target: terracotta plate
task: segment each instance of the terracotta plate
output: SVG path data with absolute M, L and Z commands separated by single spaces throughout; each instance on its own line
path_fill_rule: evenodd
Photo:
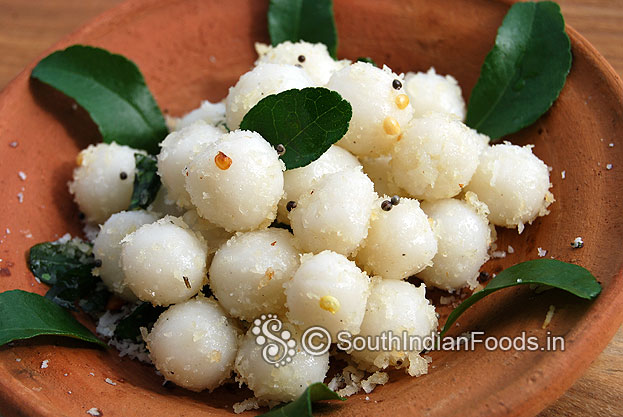
M 535 143 L 535 153 L 553 168 L 551 179 L 556 200 L 550 215 L 535 222 L 521 236 L 509 230 L 501 231 L 498 246 L 512 245 L 516 253 L 488 263 L 484 268 L 492 273 L 520 261 L 537 258 L 537 247 L 545 248 L 551 257 L 584 265 L 596 275 L 605 290 L 595 302 L 585 302 L 557 291 L 536 294 L 527 288 L 507 289 L 481 302 L 461 318 L 453 333 L 481 329 L 488 336 L 538 336 L 544 346 L 547 334 L 565 336 L 565 352 L 488 351 L 481 345 L 474 351 L 433 353 L 433 366 L 426 377 L 410 378 L 398 371 L 366 401 L 364 395 L 353 396 L 344 404 L 325 406 L 335 416 L 381 415 L 478 416 L 532 415 L 562 394 L 605 346 L 623 318 L 623 281 L 621 277 L 623 229 L 621 214 L 623 178 L 623 90 L 621 81 L 601 56 L 570 27 L 574 61 L 568 81 L 553 108 L 534 125 L 509 138 L 516 144 Z M 249 69 L 255 58 L 253 42 L 268 40 L 266 25 L 267 1 L 137 0 L 121 5 L 96 19 L 45 53 L 76 43 L 96 45 L 127 56 L 138 64 L 162 109 L 177 116 L 199 105 L 201 99 L 220 100 L 240 75 Z M 25 253 L 36 242 L 56 239 L 65 233 L 80 234 L 78 213 L 66 189 L 78 150 L 99 138 L 88 118 L 61 96 L 29 80 L 30 66 L 3 91 L 0 100 L 0 291 L 16 288 L 45 293 L 46 287 L 36 283 L 26 267 Z M 97 407 L 106 416 L 139 416 L 231 415 L 233 403 L 250 396 L 231 384 L 211 394 L 164 388 L 152 368 L 118 357 L 117 351 L 92 349 L 72 341 L 44 338 L 0 348 L 0 407 L 5 416 L 84 416 L 87 409 Z M 466 95 L 471 91 L 486 53 L 492 45 L 508 4 L 502 1 L 464 0 L 416 1 L 336 0 L 335 9 L 340 38 L 339 55 L 352 59 L 366 55 L 399 71 L 435 69 L 456 76 Z M 548 330 L 540 328 L 550 304 L 557 308 Z M 585 248 L 573 251 L 569 244 L 577 236 L 584 237 Z M 442 323 L 451 307 L 440 308 Z M 18 170 L 28 174 L 24 182 L 18 176 Z M 42 360 L 49 360 L 49 368 L 41 369 Z M 116 387 L 105 382 L 105 377 L 117 382 Z

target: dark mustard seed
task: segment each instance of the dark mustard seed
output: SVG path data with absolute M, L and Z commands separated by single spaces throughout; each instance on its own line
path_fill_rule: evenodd
M 306 59 L 304 55 L 299 55 L 298 57 L 298 61 L 301 63 L 305 62 Z
M 128 176 L 126 172 L 121 172 L 120 175 L 120 179 L 123 180 L 127 179 Z
M 297 203 L 294 201 L 289 201 L 286 206 L 287 211 L 289 212 L 293 209 L 297 207 Z
M 282 144 L 278 144 L 275 148 L 275 149 L 280 157 L 281 156 L 286 153 L 286 148 Z
M 100 267 L 102 266 L 102 260 L 98 259 L 95 259 L 94 262 L 94 266 L 99 268 Z
M 394 205 L 394 206 L 399 204 L 400 202 L 400 197 L 397 195 L 395 195 L 391 197 L 391 204 Z
M 392 87 L 397 90 L 400 90 L 402 88 L 402 84 L 398 79 L 394 79 L 396 80 L 393 80 Z
M 391 201 L 388 200 L 384 200 L 381 204 L 381 206 L 382 210 L 386 211 L 390 211 L 392 209 L 392 205 Z
M 481 273 L 480 271 L 478 278 L 478 282 L 482 282 L 481 283 L 486 281 L 489 279 L 490 275 L 489 273 L 482 271 Z

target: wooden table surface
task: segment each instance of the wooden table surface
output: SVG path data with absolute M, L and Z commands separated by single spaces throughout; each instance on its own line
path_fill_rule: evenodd
M 49 46 L 104 10 L 113 6 L 122 0 L 0 0 L 0 90 L 24 67 Z M 582 377 L 559 399 L 541 413 L 539 417 L 570 416 L 623 416 L 623 328 L 620 328 L 613 340 Z M 559 0 L 566 21 L 590 41 L 608 60 L 619 74 L 623 76 L 623 0 Z

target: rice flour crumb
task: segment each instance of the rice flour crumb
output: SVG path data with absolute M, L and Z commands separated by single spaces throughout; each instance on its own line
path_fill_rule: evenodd
M 453 296 L 441 296 L 440 299 L 439 303 L 442 305 L 446 305 L 450 304 L 455 301 L 455 297 Z
M 245 411 L 256 409 L 258 409 L 260 406 L 257 398 L 253 397 L 241 401 L 233 404 L 233 407 L 234 413 L 239 414 Z
M 9 146 L 12 148 L 16 148 L 18 146 L 18 142 L 17 141 L 13 141 L 9 143 Z
M 86 411 L 86 413 L 92 416 L 100 416 L 101 414 L 98 408 L 94 407 Z
M 18 200 L 20 204 L 23 203 L 24 197 L 23 192 L 19 192 L 17 195 Z
M 494 258 L 505 258 L 506 256 L 506 252 L 504 251 L 494 251 L 491 253 L 491 257 Z
M 508 245 L 507 251 L 509 254 L 513 254 L 515 252 L 514 248 L 510 245 Z
M 113 385 L 111 386 L 115 386 L 118 384 L 109 378 L 105 378 L 105 382 L 108 384 Z
M 27 176 L 23 171 L 19 171 L 18 173 L 18 177 L 23 181 L 25 181 L 27 177 Z
M 539 257 L 543 257 L 546 256 L 547 252 L 547 250 L 545 250 L 540 247 L 537 248 L 538 255 Z
M 576 237 L 572 243 L 571 242 L 571 247 L 575 249 L 581 248 L 585 245 L 584 244 L 582 237 Z
M 606 164 L 606 168 L 607 170 L 611 170 L 613 166 L 611 163 L 607 163 L 609 164 Z
M 566 177 L 566 170 L 562 170 L 564 171 L 561 171 L 561 178 L 564 180 Z
M 382 385 L 386 384 L 389 380 L 389 375 L 384 372 L 377 371 L 370 376 L 366 379 L 361 382 L 361 386 L 366 394 L 372 392 L 377 385 Z
M 43 369 L 48 368 L 49 360 L 45 359 L 47 360 L 42 361 L 40 368 Z

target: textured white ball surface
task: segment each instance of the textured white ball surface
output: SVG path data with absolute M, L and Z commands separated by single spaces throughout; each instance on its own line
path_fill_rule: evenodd
M 367 236 L 372 207 L 376 197 L 372 181 L 358 168 L 353 168 L 326 175 L 316 182 L 311 191 L 302 195 L 297 202 L 297 206 L 289 213 L 290 223 L 298 246 L 305 252 L 312 252 L 317 253 L 327 249 L 348 256 L 355 252 L 363 239 Z
M 283 284 L 291 278 L 299 267 L 299 253 L 293 245 L 293 236 L 287 230 L 274 228 L 237 234 L 218 250 L 209 269 L 209 285 L 219 302 L 230 315 L 250 322 L 262 314 L 285 314 L 285 297 Z
M 120 264 L 121 251 L 122 251 L 121 241 L 125 236 L 134 232 L 141 226 L 155 222 L 158 219 L 156 215 L 143 210 L 125 211 L 114 214 L 102 225 L 99 233 L 93 243 L 93 251 L 94 257 L 102 262 L 101 267 L 94 269 L 93 273 L 101 278 L 103 282 L 109 290 L 119 295 L 124 299 L 128 301 L 136 301 L 137 297 L 123 284 L 124 274 Z
M 428 218 L 422 210 L 418 201 L 406 198 L 401 198 L 399 204 L 392 207 L 390 211 L 381 210 L 382 201 L 390 199 L 386 196 L 377 200 L 373 210 L 371 223 L 367 238 L 363 242 L 357 254 L 356 261 L 371 275 L 379 275 L 385 279 L 405 279 L 431 265 L 433 258 L 437 252 L 437 242 Z
M 193 391 L 213 390 L 230 377 L 238 347 L 239 331 L 234 323 L 227 317 L 222 309 L 214 300 L 202 297 L 198 297 L 172 306 L 162 313 L 145 339 L 153 363 L 166 379 L 180 386 Z
M 241 342 L 235 362 L 235 370 L 237 374 L 237 382 L 246 383 L 259 400 L 266 401 L 288 402 L 294 400 L 300 396 L 308 386 L 314 383 L 323 381 L 329 368 L 329 354 L 314 356 L 307 354 L 301 347 L 300 332 L 293 326 L 285 322 L 279 331 L 288 331 L 289 339 L 295 341 L 296 345 L 290 362 L 278 367 L 266 361 L 262 355 L 262 350 L 266 348 L 266 344 L 260 345 L 256 342 L 257 335 L 253 333 L 253 326 Z M 271 360 L 276 360 L 277 358 L 270 356 Z M 274 343 L 269 339 L 266 343 Z M 276 333 L 274 336 L 279 337 Z
M 295 65 L 303 69 L 314 83 L 319 86 L 326 85 L 333 73 L 342 68 L 350 64 L 350 61 L 335 61 L 329 54 L 326 45 L 319 43 L 309 43 L 304 41 L 294 42 L 287 41 L 281 43 L 276 46 L 271 46 L 260 43 L 254 44 L 259 57 L 255 65 L 263 63 L 282 64 Z
M 124 282 L 140 300 L 150 302 L 155 305 L 161 305 L 165 306 L 187 300 L 199 292 L 204 284 L 206 276 L 206 267 L 207 247 L 202 237 L 192 231 L 188 227 L 181 219 L 167 216 L 154 223 L 145 225 L 126 237 L 122 241 L 121 263 L 125 276 Z
M 376 278 L 373 283 L 367 304 L 366 311 L 360 330 L 360 335 L 364 337 L 368 336 L 377 337 L 384 332 L 391 332 L 401 338 L 404 331 L 409 336 L 419 338 L 423 341 L 437 329 L 437 317 L 435 313 L 435 307 L 425 298 L 426 292 L 425 285 L 415 286 L 405 281 L 393 280 L 384 280 Z M 409 375 L 416 376 L 427 372 L 427 361 L 419 356 L 419 350 L 410 352 L 395 350 L 389 351 L 381 351 L 361 350 L 351 352 L 351 356 L 358 362 L 361 367 L 374 371 L 392 366 L 408 366 Z
M 194 157 L 186 173 L 186 188 L 199 215 L 213 223 L 230 231 L 247 231 L 268 226 L 276 217 L 278 203 L 283 195 L 283 173 L 285 166 L 269 143 L 256 132 L 244 131 L 234 131 L 224 135 L 218 140 L 208 145 L 203 152 Z
M 74 199 L 87 220 L 92 223 L 102 224 L 113 214 L 128 208 L 130 204 L 136 167 L 134 153 L 145 153 L 126 146 L 120 146 L 113 142 L 112 144 L 101 143 L 97 145 L 90 145 L 79 153 L 76 160 L 77 166 L 73 172 L 73 179 L 69 184 L 69 191 L 74 195 Z M 125 179 L 121 178 L 125 172 Z
M 176 118 L 173 119 L 173 130 L 180 130 L 197 122 L 198 121 L 202 121 L 211 125 L 221 128 L 225 122 L 225 104 L 224 100 L 217 103 L 212 103 L 206 100 L 201 102 L 200 107 L 193 110 L 178 119 Z
M 147 210 L 154 213 L 158 214 L 159 218 L 169 215 L 176 217 L 180 216 L 184 213 L 184 209 L 178 206 L 175 201 L 169 198 L 168 192 L 165 186 L 161 186 L 155 197 L 154 201 L 148 206 Z
M 430 113 L 423 117 L 413 120 L 400 141 L 396 143 L 392 153 L 391 170 L 396 183 L 414 198 L 430 200 L 454 197 L 468 184 L 478 165 L 480 155 L 487 145 L 488 138 L 469 128 L 456 118 L 440 113 Z
M 359 333 L 359 327 L 364 316 L 366 302 L 370 289 L 370 278 L 358 268 L 356 264 L 340 254 L 329 251 L 324 251 L 316 255 L 307 254 L 302 257 L 301 265 L 292 278 L 285 286 L 287 299 L 288 319 L 293 323 L 304 329 L 314 326 L 321 326 L 330 332 L 334 341 L 338 331 L 345 330 L 353 334 Z
M 220 129 L 200 121 L 189 126 L 173 132 L 169 134 L 161 144 L 161 150 L 158 156 L 158 173 L 162 181 L 168 192 L 168 197 L 176 202 L 178 205 L 186 207 L 190 206 L 190 197 L 185 188 L 185 174 L 184 170 L 190 163 L 195 155 L 199 153 L 209 144 L 214 142 L 225 133 Z
M 392 175 L 390 165 L 392 156 L 386 155 L 385 156 L 375 157 L 363 157 L 359 159 L 363 167 L 363 172 L 373 181 L 375 190 L 377 194 L 390 196 L 399 195 L 399 196 L 406 195 L 406 192 L 396 185 Z
M 314 184 L 325 175 L 341 171 L 348 168 L 354 168 L 360 166 L 358 159 L 344 149 L 334 145 L 332 145 L 323 155 L 305 167 L 298 168 L 285 171 L 284 176 L 284 196 L 279 203 L 277 220 L 283 223 L 289 224 L 288 213 L 286 206 L 289 201 L 293 201 L 297 202 L 302 194 L 310 192 Z
M 477 280 L 480 268 L 488 259 L 488 252 L 491 242 L 491 233 L 487 217 L 487 210 L 457 199 L 445 199 L 432 202 L 424 202 L 421 207 L 434 222 L 434 230 L 437 238 L 439 251 L 433 260 L 433 265 L 422 271 L 418 275 L 427 285 L 451 291 L 467 286 L 473 288 L 478 284 Z M 477 198 L 473 193 L 468 192 L 468 200 L 478 202 Z
M 208 270 L 215 252 L 233 236 L 233 233 L 227 231 L 223 228 L 212 223 L 200 217 L 195 210 L 189 210 L 182 216 L 182 220 L 187 224 L 190 229 L 201 234 L 205 241 L 208 247 L 208 255 L 207 262 Z
M 410 102 L 414 110 L 414 117 L 420 117 L 431 111 L 445 113 L 453 115 L 461 120 L 465 120 L 466 110 L 465 102 L 462 96 L 461 89 L 455 78 L 450 75 L 443 76 L 436 73 L 432 66 L 427 72 L 407 73 L 405 77 L 405 90 L 410 99 Z
M 403 88 L 397 89 L 393 86 L 395 80 L 402 82 L 402 77 L 395 74 L 388 68 L 380 69 L 368 63 L 357 62 L 333 74 L 326 87 L 336 91 L 352 105 L 352 116 L 348 132 L 337 144 L 358 156 L 377 156 L 389 153 L 393 145 L 413 115 L 413 110 Z
M 482 202 L 486 204 L 490 211 L 489 218 L 490 222 L 496 225 L 512 228 L 517 227 L 520 234 L 523 230 L 525 223 L 530 223 L 539 216 L 544 216 L 550 212 L 546 209 L 555 199 L 550 191 L 549 170 L 546 164 L 533 154 L 530 145 L 521 147 L 507 143 L 490 146 L 481 154 L 479 166 L 466 190 L 474 192 Z
M 304 70 L 293 65 L 286 65 L 267 63 L 261 63 L 250 71 L 242 75 L 236 85 L 230 88 L 229 93 L 226 99 L 226 122 L 227 126 L 231 131 L 239 128 L 240 124 L 247 112 L 259 102 L 264 97 L 292 89 L 301 89 L 314 86 L 314 82 L 309 77 Z

